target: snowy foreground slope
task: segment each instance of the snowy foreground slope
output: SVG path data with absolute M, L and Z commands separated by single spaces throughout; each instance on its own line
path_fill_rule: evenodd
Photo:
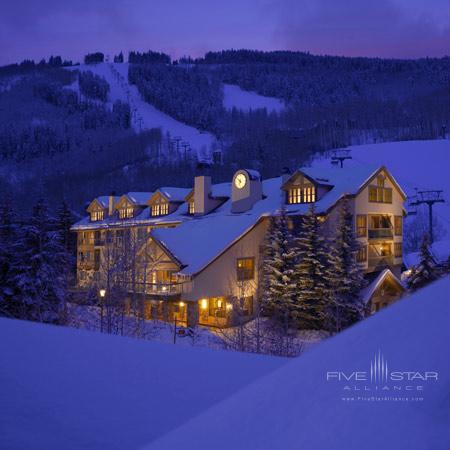
M 450 178 L 449 174 L 450 162 L 450 140 L 409 141 L 393 142 L 353 146 L 349 147 L 353 160 L 344 162 L 346 165 L 365 164 L 372 164 L 385 165 L 401 185 L 408 195 L 414 195 L 416 187 L 421 190 L 443 189 L 446 203 L 435 204 L 434 210 L 441 223 L 447 230 L 448 236 L 450 236 Z M 329 160 L 316 160 L 313 165 L 330 165 Z
M 108 99 L 111 104 L 117 100 L 129 103 L 133 114 L 132 126 L 137 131 L 154 128 L 161 128 L 163 134 L 169 132 L 172 138 L 181 138 L 181 140 L 189 143 L 191 148 L 195 150 L 200 158 L 208 157 L 215 142 L 215 137 L 209 133 L 199 131 L 195 128 L 178 121 L 143 100 L 136 86 L 128 84 L 128 63 L 98 63 L 98 64 L 74 66 L 70 68 L 72 70 L 91 71 L 100 76 L 104 77 L 110 85 L 110 90 Z
M 185 449 L 248 450 L 298 449 L 305 450 L 448 450 L 450 446 L 450 360 L 449 356 L 450 332 L 448 321 L 450 314 L 450 276 L 407 298 L 324 343 L 259 380 L 145 448 L 149 450 Z M 370 363 L 379 351 L 387 362 L 389 372 L 437 372 L 438 379 L 404 381 L 370 382 Z M 327 381 L 327 372 L 343 371 L 348 377 L 354 371 L 366 371 L 369 381 L 337 381 L 334 377 Z M 371 391 L 346 391 L 345 386 L 361 388 L 368 387 Z M 391 390 L 374 391 L 378 387 L 389 386 Z M 392 400 L 369 400 L 378 397 Z M 393 399 L 407 397 L 409 401 Z M 407 386 L 413 387 L 411 391 L 405 391 Z M 421 385 L 423 390 L 414 390 Z M 394 385 L 402 389 L 396 391 Z
M 139 448 L 180 425 L 254 380 L 286 363 L 285 359 L 169 345 L 71 329 L 5 319 L 0 319 L 0 449 L 36 449 L 131 450 Z

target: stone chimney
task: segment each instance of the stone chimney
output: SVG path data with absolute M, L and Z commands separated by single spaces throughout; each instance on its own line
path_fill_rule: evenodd
M 211 177 L 202 175 L 203 176 L 196 176 L 194 182 L 194 210 L 196 215 L 199 214 L 199 215 L 206 214 L 211 211 L 215 204 L 211 197 L 211 192 L 212 186 Z
M 108 216 L 112 216 L 114 211 L 114 202 L 115 192 L 111 192 L 108 199 Z

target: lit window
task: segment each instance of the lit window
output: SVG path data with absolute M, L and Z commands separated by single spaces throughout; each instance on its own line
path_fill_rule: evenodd
M 167 215 L 169 211 L 169 206 L 167 202 L 163 202 L 165 203 L 156 204 L 152 206 L 152 216 L 154 216 Z
M 132 207 L 125 207 L 127 208 L 123 208 L 119 209 L 119 218 L 122 219 L 132 218 L 133 216 L 133 212 L 134 212 Z
M 91 221 L 99 221 L 104 219 L 104 211 L 93 211 L 91 214 Z
M 397 257 L 402 257 L 402 243 L 395 243 L 394 246 L 394 256 Z
M 190 214 L 194 214 L 195 212 L 195 205 L 194 201 L 190 201 L 188 204 L 188 213 Z
M 310 186 L 306 187 L 300 188 L 295 188 L 289 189 L 288 194 L 288 204 L 308 203 L 312 203 L 316 201 L 316 190 L 314 186 Z
M 384 203 L 392 203 L 392 190 L 393 189 L 380 186 L 369 186 L 368 193 L 369 191 L 369 202 Z
M 250 258 L 238 258 L 237 261 L 237 277 L 238 281 L 243 281 L 250 280 L 254 279 L 254 258 L 252 257 Z

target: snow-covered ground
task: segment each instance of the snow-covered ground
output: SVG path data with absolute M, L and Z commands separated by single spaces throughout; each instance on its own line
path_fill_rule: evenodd
M 0 319 L 0 448 L 7 450 L 19 449 L 36 450 L 62 449 L 67 450 L 135 450 L 169 432 L 258 378 L 286 363 L 287 359 L 230 352 L 220 352 L 206 349 L 183 347 L 85 331 L 6 319 Z
M 223 102 L 225 109 L 231 109 L 234 107 L 238 109 L 246 111 L 264 108 L 269 112 L 279 112 L 284 109 L 284 105 L 282 101 L 276 98 L 263 96 L 251 91 L 245 91 L 236 85 L 224 84 L 223 89 L 224 98 Z
M 329 449 L 446 450 L 450 447 L 450 361 L 447 350 L 450 343 L 450 330 L 448 326 L 450 277 L 447 277 L 384 310 L 297 358 L 286 359 L 163 344 L 85 331 L 0 318 L 0 449 L 65 449 L 108 450 L 124 449 L 244 450 L 292 449 L 323 450 Z M 380 351 L 388 364 L 388 381 L 370 381 L 371 361 Z M 366 375 L 368 381 L 336 380 L 337 373 L 344 372 L 347 377 L 357 371 Z M 407 378 L 413 374 L 414 379 L 399 381 L 391 378 L 394 371 Z M 431 374 L 427 380 L 420 379 L 426 371 Z
M 450 237 L 450 178 L 449 174 L 450 162 L 450 140 L 431 140 L 429 141 L 407 141 L 362 145 L 349 147 L 353 160 L 345 161 L 345 165 L 364 164 L 377 164 L 386 166 L 401 185 L 408 195 L 414 195 L 416 187 L 420 190 L 442 189 L 446 202 L 435 204 L 434 211 L 438 218 L 447 231 L 447 237 Z M 313 166 L 330 165 L 329 159 L 320 159 L 313 162 Z M 426 206 L 421 206 L 426 211 Z
M 354 450 L 445 450 L 450 448 L 450 359 L 447 354 L 450 343 L 450 330 L 448 326 L 450 277 L 448 277 L 399 302 L 324 343 L 313 350 L 270 373 L 201 414 L 188 421 L 179 428 L 146 447 L 146 450 L 169 450 L 180 448 L 187 450 L 199 450 L 213 448 L 217 450 L 251 450 L 294 449 L 317 450 L 339 449 Z M 384 355 L 388 371 L 382 381 L 372 372 L 372 382 L 370 376 L 370 367 L 375 355 Z M 347 377 L 358 371 L 360 381 L 336 379 L 343 371 Z
M 187 142 L 200 159 L 209 158 L 212 150 L 216 147 L 216 139 L 212 134 L 205 132 L 201 132 L 195 128 L 178 121 L 170 116 L 162 112 L 143 100 L 136 86 L 128 84 L 128 63 L 98 63 L 98 64 L 74 66 L 67 69 L 73 70 L 90 71 L 105 78 L 110 85 L 109 102 L 111 104 L 117 100 L 129 103 L 131 108 L 133 117 L 132 122 L 133 128 L 138 132 L 142 130 L 154 128 L 161 128 L 163 134 L 170 133 L 172 139 L 177 139 L 179 142 L 179 147 L 180 153 L 183 149 L 180 142 Z

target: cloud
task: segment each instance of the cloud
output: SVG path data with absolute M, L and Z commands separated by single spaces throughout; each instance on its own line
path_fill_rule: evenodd
M 424 5 L 415 5 L 414 1 L 410 0 L 408 5 L 386 0 L 363 2 L 359 0 L 282 0 L 277 2 L 278 22 L 274 34 L 274 41 L 282 48 L 310 51 L 314 53 L 357 56 L 407 57 L 434 56 L 442 56 L 450 52 L 450 25 L 448 14 L 446 21 L 439 20 L 423 8 Z M 429 1 L 429 11 L 436 11 L 432 7 L 433 1 Z M 444 10 L 449 7 L 442 3 Z

